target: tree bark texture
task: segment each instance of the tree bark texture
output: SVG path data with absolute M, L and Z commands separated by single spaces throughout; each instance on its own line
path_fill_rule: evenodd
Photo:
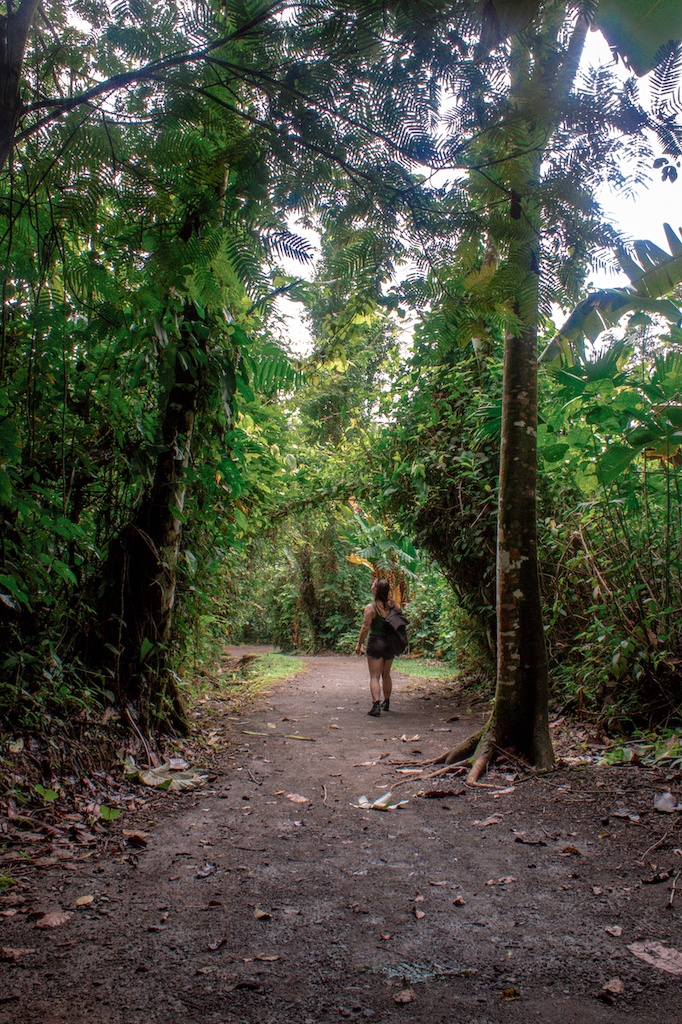
M 548 723 L 548 667 L 542 616 L 537 558 L 536 499 L 537 458 L 536 449 L 537 423 L 537 333 L 533 326 L 507 337 L 505 345 L 497 553 L 497 682 L 494 709 L 489 728 L 490 738 L 496 747 L 513 750 L 538 767 L 548 768 L 554 761 Z
M 540 769 L 547 769 L 555 763 L 549 727 L 549 675 L 541 605 L 537 552 L 537 328 L 539 313 L 540 239 L 543 213 L 538 199 L 543 155 L 559 120 L 562 106 L 570 92 L 584 43 L 587 21 L 579 17 L 564 53 L 557 44 L 565 13 L 559 4 L 547 21 L 525 40 L 515 38 L 511 44 L 510 118 L 514 128 L 514 145 L 527 153 L 504 164 L 499 183 L 509 197 L 508 237 L 499 239 L 516 287 L 511 305 L 516 323 L 505 338 L 496 571 L 497 679 L 493 712 L 474 755 L 471 779 L 475 780 L 499 750 L 510 750 Z
M 0 170 L 4 167 L 11 153 L 18 119 L 21 110 L 20 83 L 28 35 L 41 0 L 22 0 L 15 12 L 0 17 Z
M 182 516 L 186 490 L 186 472 L 190 459 L 201 386 L 200 368 L 191 356 L 188 338 L 182 337 L 175 357 L 174 376 L 162 415 L 159 450 L 151 490 L 133 518 L 112 544 L 101 578 L 102 584 L 97 606 L 105 652 L 89 650 L 90 659 L 101 666 L 103 659 L 113 676 L 116 695 L 122 706 L 135 705 L 146 728 L 158 719 L 180 731 L 185 731 L 187 724 L 182 698 L 174 674 L 169 670 L 168 659 L 176 594 L 177 568 L 182 536 Z

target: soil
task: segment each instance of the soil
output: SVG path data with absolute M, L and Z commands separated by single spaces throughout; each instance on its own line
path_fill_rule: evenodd
M 178 794 L 146 789 L 141 819 L 127 813 L 109 827 L 126 841 L 70 861 L 12 871 L 19 883 L 0 899 L 0 1022 L 28 1024 L 315 1024 L 343 1020 L 469 1024 L 518 1024 L 538 1018 L 570 1024 L 612 1021 L 625 1015 L 632 1022 L 682 1020 L 682 977 L 641 959 L 628 947 L 637 943 L 660 943 L 682 973 L 681 897 L 676 887 L 682 864 L 680 813 L 655 813 L 654 794 L 682 789 L 679 772 L 572 765 L 540 778 L 504 766 L 471 789 L 456 774 L 432 779 L 398 770 L 440 754 L 478 725 L 482 715 L 457 705 L 431 684 L 396 676 L 391 712 L 368 718 L 369 697 L 364 658 L 307 657 L 305 673 L 271 687 L 248 712 L 236 717 L 209 700 L 195 711 L 211 776 L 202 789 Z M 383 813 L 355 806 L 362 794 L 371 801 L 389 792 L 405 806 Z M 44 927 L 54 911 L 71 914 L 54 928 Z

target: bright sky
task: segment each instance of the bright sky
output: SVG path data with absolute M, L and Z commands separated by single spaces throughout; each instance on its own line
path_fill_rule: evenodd
M 651 180 L 648 186 L 640 188 L 635 197 L 604 190 L 598 197 L 607 219 L 632 239 L 646 239 L 669 251 L 663 227 L 664 222 L 669 223 L 678 234 L 682 233 L 682 174 L 675 183 L 663 182 L 659 171 L 651 169 Z M 595 65 L 612 63 L 611 51 L 600 32 L 591 32 L 588 36 L 582 63 Z M 612 275 L 594 272 L 593 279 L 595 286 L 611 286 L 628 283 L 626 276 L 617 278 Z M 639 84 L 645 95 L 647 87 L 646 79 L 642 79 Z

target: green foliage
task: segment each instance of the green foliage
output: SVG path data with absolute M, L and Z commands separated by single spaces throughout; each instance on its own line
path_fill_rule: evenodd
M 599 356 L 557 372 L 547 382 L 549 394 L 539 441 L 540 455 L 544 456 L 549 515 L 541 538 L 543 566 L 552 598 L 548 637 L 556 664 L 555 685 L 570 705 L 595 714 L 610 725 L 654 720 L 678 713 L 682 697 L 682 679 L 678 669 L 682 643 L 676 611 L 682 592 L 682 550 L 679 457 L 680 332 L 675 327 L 668 336 L 653 340 L 648 327 L 633 329 L 625 339 L 602 345 Z
M 561 5 L 388 4 L 373 0 L 280 7 L 250 0 L 224 4 L 70 3 L 47 0 L 27 37 L 14 150 L 0 177 L 0 714 L 10 725 L 32 728 L 114 700 L 139 707 L 147 724 L 181 725 L 181 675 L 224 638 L 269 639 L 290 650 L 350 649 L 370 577 L 346 557 L 354 553 L 407 578 L 412 593 L 414 628 L 420 647 L 464 659 L 464 636 L 476 635 L 475 664 L 491 631 L 502 337 L 579 296 L 590 250 L 614 242 L 592 197 L 598 182 L 623 183 L 617 152 L 624 131 L 643 145 L 653 130 L 673 161 L 679 140 L 671 118 L 678 58 L 672 54 L 654 79 L 651 111 L 610 71 L 596 72 L 571 91 L 568 23 Z M 652 382 L 635 381 L 624 350 L 556 381 L 561 407 L 550 411 L 541 438 L 550 499 L 587 505 L 592 530 L 612 546 L 599 555 L 610 567 L 628 565 L 627 623 L 633 601 L 643 630 L 617 663 L 636 664 L 648 628 L 666 652 L 653 667 L 673 666 L 675 586 L 678 402 L 673 361 L 657 366 Z M 316 349 L 301 367 L 289 358 L 274 329 L 274 305 L 279 294 L 305 300 Z M 310 261 L 312 248 L 292 228 L 293 216 L 324 233 L 317 277 L 310 285 L 286 275 L 278 260 Z M 640 551 L 661 537 L 666 555 L 642 583 Z M 399 329 L 408 309 L 422 318 L 409 355 Z M 660 253 L 636 251 L 645 278 L 661 268 Z M 662 582 L 663 610 L 644 607 L 653 578 Z M 546 95 L 558 62 L 567 66 L 563 91 Z M 624 481 L 647 467 L 645 500 Z M 644 32 L 645 60 L 662 27 L 654 18 Z M 436 558 L 459 602 L 419 552 Z M 538 265 L 522 268 L 518 254 L 530 246 Z M 677 235 L 663 276 L 678 269 Z M 449 171 L 443 188 L 423 169 Z M 443 118 L 442 96 L 459 100 Z M 522 90 L 508 90 L 530 70 Z
M 123 813 L 122 809 L 109 807 L 109 805 L 101 804 L 99 808 L 100 816 L 103 821 L 111 821 L 115 820 Z

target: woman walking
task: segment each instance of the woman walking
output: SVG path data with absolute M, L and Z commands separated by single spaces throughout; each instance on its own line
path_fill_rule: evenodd
M 375 600 L 365 607 L 363 622 L 356 648 L 356 654 L 361 655 L 363 642 L 368 638 L 366 650 L 370 679 L 370 690 L 373 703 L 368 715 L 379 718 L 381 711 L 389 711 L 392 687 L 391 670 L 392 661 L 396 654 L 394 639 L 395 633 L 385 620 L 394 603 L 390 597 L 390 585 L 386 579 L 374 579 L 371 589 Z M 384 699 L 381 703 L 382 691 Z

